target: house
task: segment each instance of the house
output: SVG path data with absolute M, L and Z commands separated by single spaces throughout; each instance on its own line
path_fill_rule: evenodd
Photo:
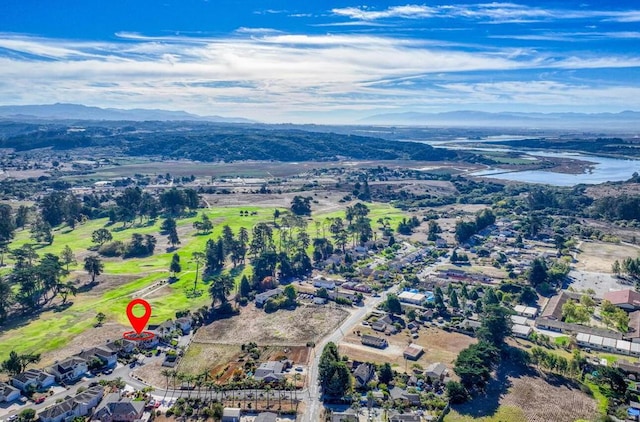
M 524 339 L 528 338 L 533 330 L 531 326 L 518 324 L 513 324 L 512 329 L 512 335 L 515 337 L 523 338 Z
M 260 307 L 264 305 L 268 299 L 279 295 L 283 293 L 283 290 L 279 288 L 275 288 L 256 295 L 255 297 L 255 301 L 256 305 Z
M 176 328 L 176 323 L 170 319 L 158 325 L 149 325 L 149 330 L 154 333 L 155 337 L 165 340 L 169 340 Z
M 10 402 L 15 400 L 19 398 L 21 394 L 20 390 L 6 383 L 0 383 L 0 403 L 5 402 Z
M 403 352 L 403 356 L 407 359 L 412 360 L 416 360 L 421 356 L 424 351 L 423 347 L 413 343 L 411 343 Z
M 272 412 L 261 412 L 254 420 L 254 422 L 276 422 L 277 420 L 277 414 Z
M 516 305 L 514 308 L 515 313 L 526 318 L 534 318 L 536 317 L 538 313 L 538 309 L 535 307 L 526 306 L 522 305 Z
M 354 408 L 350 408 L 342 412 L 333 412 L 331 416 L 331 422 L 358 422 L 359 418 Z
M 183 333 L 184 334 L 188 334 L 190 331 L 192 327 L 192 319 L 187 317 L 182 317 L 175 320 L 175 326 L 180 329 Z
M 389 422 L 421 422 L 421 418 L 420 415 L 413 413 L 399 413 L 396 411 L 394 411 L 389 414 Z
M 116 366 L 117 362 L 117 353 L 113 351 L 109 348 L 105 346 L 101 346 L 97 347 L 94 347 L 87 350 L 84 350 L 75 356 L 79 357 L 83 359 L 90 365 L 92 361 L 97 360 L 101 362 L 101 366 L 106 367 L 112 367 Z
M 55 377 L 56 381 L 64 383 L 78 381 L 88 370 L 88 361 L 82 358 L 74 356 L 55 363 L 46 370 Z
M 134 401 L 127 397 L 123 397 L 117 393 L 112 393 L 105 397 L 103 401 L 96 411 L 93 420 L 98 420 L 102 422 L 132 422 L 142 418 L 144 412 L 145 402 L 143 401 Z
M 28 391 L 34 391 L 45 389 L 54 384 L 55 380 L 54 375 L 35 369 L 30 369 L 12 378 L 11 382 L 13 386 L 25 392 Z
M 561 293 L 550 298 L 541 315 L 541 318 L 555 320 L 560 321 L 562 318 L 562 308 L 565 303 L 570 299 L 566 292 L 561 292 Z
M 511 320 L 514 325 L 516 324 L 521 325 L 528 325 L 527 317 L 526 319 L 525 317 L 518 315 L 511 315 Z
M 118 339 L 114 341 L 107 341 L 105 347 L 119 355 L 127 355 L 133 352 L 136 346 L 136 342 L 127 339 L 121 338 L 123 339 Z
M 263 362 L 256 370 L 254 375 L 254 379 L 261 381 L 269 382 L 276 381 L 283 379 L 284 375 L 283 373 L 284 365 L 282 362 L 276 361 L 271 361 L 267 362 Z
M 240 421 L 241 413 L 241 409 L 239 408 L 224 408 L 222 417 L 221 422 L 238 422 Z
M 603 299 L 610 301 L 614 305 L 628 311 L 632 311 L 640 309 L 640 293 L 630 289 L 625 289 L 627 290 L 612 291 L 604 294 Z
M 409 393 L 405 390 L 394 386 L 389 392 L 390 397 L 394 400 L 401 400 L 406 402 L 412 405 L 420 405 L 420 395 L 416 393 Z
M 328 280 L 321 276 L 315 276 L 314 279 L 313 286 L 317 288 L 324 288 L 328 290 L 332 290 L 336 288 L 336 282 L 332 280 Z
M 397 330 L 394 325 L 394 323 L 390 315 L 387 314 L 380 318 L 376 321 L 371 324 L 372 329 L 376 331 L 383 332 L 388 332 L 391 334 L 396 334 Z
M 354 375 L 356 388 L 364 388 L 370 381 L 375 380 L 376 376 L 375 369 L 374 365 L 367 363 L 361 363 L 355 370 L 353 374 Z
M 145 349 L 152 349 L 158 345 L 160 341 L 160 338 L 157 332 L 152 332 L 154 334 L 153 336 L 137 342 L 138 346 L 138 348 Z
M 445 365 L 439 362 L 435 363 L 431 363 L 425 370 L 424 375 L 429 378 L 433 381 L 438 380 L 442 381 L 447 373 L 447 369 Z
M 364 345 L 378 348 L 383 349 L 387 347 L 388 343 L 386 339 L 373 336 L 369 335 L 363 335 L 361 338 L 361 343 Z
M 427 298 L 425 294 L 420 293 L 416 292 L 404 291 L 398 295 L 398 299 L 402 302 L 418 305 L 421 305 Z
M 104 393 L 103 387 L 99 386 L 95 386 L 77 394 L 74 398 L 69 398 L 59 403 L 48 407 L 38 414 L 39 418 L 41 422 L 56 422 L 69 421 L 79 417 L 83 417 L 89 415 L 92 409 L 96 407 L 102 398 Z

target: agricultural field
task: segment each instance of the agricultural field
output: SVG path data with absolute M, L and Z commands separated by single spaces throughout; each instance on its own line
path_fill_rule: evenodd
M 589 272 L 612 273 L 611 265 L 616 260 L 621 261 L 628 257 L 635 258 L 639 255 L 640 251 L 638 247 L 632 245 L 618 244 L 595 241 L 589 242 L 581 242 L 579 246 L 579 252 L 576 256 L 577 263 L 574 265 L 575 269 Z

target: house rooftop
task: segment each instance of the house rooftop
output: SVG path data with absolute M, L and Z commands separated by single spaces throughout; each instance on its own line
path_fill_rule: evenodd
M 640 308 L 640 293 L 630 289 L 625 290 L 613 291 L 605 293 L 603 297 L 604 299 L 609 301 L 615 305 L 629 305 L 635 307 Z

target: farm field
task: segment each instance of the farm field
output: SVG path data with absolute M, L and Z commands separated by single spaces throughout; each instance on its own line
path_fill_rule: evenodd
M 492 380 L 488 386 L 486 396 L 479 397 L 466 404 L 453 407 L 451 412 L 445 417 L 444 422 L 469 422 L 473 421 L 488 422 L 508 421 L 539 422 L 553 421 L 558 422 L 570 422 L 582 419 L 590 420 L 598 414 L 596 401 L 580 390 L 580 386 L 575 382 L 551 375 L 543 376 L 533 372 L 523 374 L 512 368 L 508 368 L 508 375 L 501 369 L 497 379 Z
M 635 246 L 594 241 L 595 242 L 581 242 L 579 248 L 580 252 L 576 256 L 577 262 L 574 269 L 584 271 L 606 273 L 612 273 L 611 264 L 616 260 L 621 261 L 628 257 L 635 258 L 639 255 L 640 249 Z
M 15 318 L 0 330 L 0 359 L 5 359 L 11 349 L 21 353 L 37 350 L 43 354 L 43 361 L 54 360 L 60 349 L 70 344 L 72 340 L 94 326 L 96 313 L 103 312 L 107 317 L 106 322 L 128 326 L 128 322 L 124 312 L 129 301 L 135 297 L 144 297 L 152 304 L 153 311 L 149 324 L 156 324 L 174 316 L 177 310 L 194 309 L 210 303 L 206 282 L 198 286 L 203 294 L 195 297 L 186 294 L 186 289 L 193 287 L 195 263 L 191 262 L 192 252 L 204 250 L 207 239 L 221 235 L 223 225 L 228 224 L 236 234 L 241 226 L 250 230 L 257 222 L 272 222 L 274 208 L 250 206 L 205 208 L 198 212 L 207 214 L 214 224 L 214 231 L 208 236 L 197 235 L 191 226 L 200 216 L 178 219 L 177 224 L 181 243 L 175 251 L 169 250 L 166 237 L 158 233 L 162 218 L 151 224 L 144 222 L 123 229 L 119 223 L 109 227 L 106 219 L 91 220 L 70 230 L 65 226 L 54 230 L 54 241 L 52 245 L 36 245 L 36 251 L 41 256 L 47 253 L 59 254 L 66 244 L 72 248 L 78 264 L 69 266 L 70 274 L 68 279 L 73 281 L 81 292 L 75 297 L 68 297 L 72 304 L 62 309 L 58 301 L 51 304 L 37 315 L 26 319 Z M 111 230 L 114 240 L 128 241 L 132 233 L 154 234 L 158 241 L 154 255 L 142 258 L 103 258 L 104 273 L 97 277 L 97 285 L 87 285 L 90 278 L 82 268 L 83 258 L 92 253 L 88 250 L 92 245 L 91 232 L 105 226 Z M 385 204 L 370 204 L 372 221 L 387 215 L 395 225 L 402 218 L 403 213 Z M 180 255 L 182 268 L 178 281 L 170 285 L 166 283 L 170 261 L 174 251 Z M 313 221 L 324 221 L 325 217 L 342 215 L 347 204 L 335 204 L 336 212 L 314 214 L 307 228 L 311 236 L 315 235 L 316 226 Z M 9 248 L 14 249 L 30 242 L 29 233 L 23 230 L 18 232 Z M 233 270 L 233 274 L 237 279 L 250 268 L 242 265 Z M 274 334 L 273 340 L 291 338 L 288 334 Z M 89 337 L 85 346 L 101 344 Z M 248 211 L 254 215 L 240 216 L 240 210 Z M 5 260 L 9 267 L 14 263 L 9 259 Z

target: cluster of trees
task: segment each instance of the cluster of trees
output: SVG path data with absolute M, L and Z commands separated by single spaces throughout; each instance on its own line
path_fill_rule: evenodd
M 190 188 L 182 189 L 173 188 L 162 192 L 157 198 L 147 192 L 143 192 L 139 187 L 127 187 L 122 193 L 114 199 L 116 205 L 109 210 L 109 218 L 111 222 L 122 222 L 125 226 L 131 223 L 137 218 L 155 219 L 163 212 L 170 216 L 175 217 L 179 216 L 187 209 L 194 210 L 199 207 L 199 197 L 196 191 Z
M 409 219 L 403 218 L 398 225 L 397 232 L 404 235 L 409 235 L 414 231 L 412 230 L 420 225 L 419 219 L 415 215 Z
M 570 268 L 568 264 L 559 261 L 555 262 L 549 268 L 544 258 L 538 257 L 533 260 L 530 268 L 527 273 L 527 278 L 532 287 L 542 291 L 546 291 L 550 289 L 550 285 L 555 285 L 561 282 L 568 275 Z
M 629 328 L 629 323 L 630 319 L 628 314 L 622 309 L 617 307 L 607 300 L 603 300 L 601 304 L 600 310 L 600 314 L 604 323 L 608 326 L 612 327 L 616 327 L 620 332 L 624 333 L 628 332 Z
M 125 258 L 140 257 L 148 256 L 153 254 L 157 241 L 155 236 L 147 234 L 143 235 L 138 233 L 133 233 L 129 242 L 115 241 L 102 244 L 98 249 L 98 253 L 103 256 L 113 257 L 117 256 L 121 256 Z M 107 229 L 100 229 L 93 233 L 95 233 Z
M 335 343 L 329 342 L 324 348 L 320 358 L 319 369 L 319 379 L 322 390 L 324 396 L 330 398 L 340 398 L 351 392 L 351 385 L 350 372 L 345 362 L 341 358 Z
M 481 326 L 477 331 L 478 343 L 472 345 L 460 352 L 455 362 L 454 370 L 459 377 L 463 386 L 470 391 L 475 389 L 482 390 L 486 385 L 490 378 L 493 367 L 499 362 L 501 350 L 505 347 L 504 339 L 511 334 L 511 324 L 510 311 L 499 305 L 497 296 L 486 294 L 481 321 Z
M 627 257 L 620 262 L 619 260 L 615 260 L 612 265 L 612 269 L 613 273 L 619 276 L 623 274 L 627 275 L 636 279 L 640 279 L 640 258 L 635 258 Z
M 640 196 L 634 196 L 622 195 L 620 196 L 609 196 L 597 199 L 594 203 L 593 206 L 594 211 L 597 215 L 610 220 L 640 220 Z
M 427 239 L 427 240 L 431 241 L 435 241 L 438 239 L 439 235 L 442 231 L 442 230 L 438 223 L 434 220 L 430 220 L 428 224 Z
M 25 371 L 28 365 L 39 362 L 41 357 L 40 354 L 19 354 L 15 351 L 11 351 L 8 358 L 0 363 L 0 371 L 8 374 L 11 376 L 15 376 Z
M 463 221 L 459 221 L 456 223 L 455 234 L 455 238 L 459 243 L 463 243 L 470 239 L 474 234 L 495 223 L 496 217 L 491 209 L 483 209 L 476 214 L 475 221 L 471 221 L 467 222 Z
M 589 295 L 582 295 L 579 303 L 569 299 L 562 307 L 562 314 L 564 322 L 573 323 L 588 323 L 594 311 L 596 303 Z
M 283 294 L 279 297 L 269 299 L 265 302 L 264 307 L 265 312 L 274 312 L 279 309 L 283 309 L 295 307 L 297 303 L 296 299 L 297 293 L 293 285 L 287 285 L 284 289 Z
M 304 197 L 297 195 L 293 199 L 290 208 L 292 213 L 299 216 L 311 216 L 311 203 L 312 197 Z

